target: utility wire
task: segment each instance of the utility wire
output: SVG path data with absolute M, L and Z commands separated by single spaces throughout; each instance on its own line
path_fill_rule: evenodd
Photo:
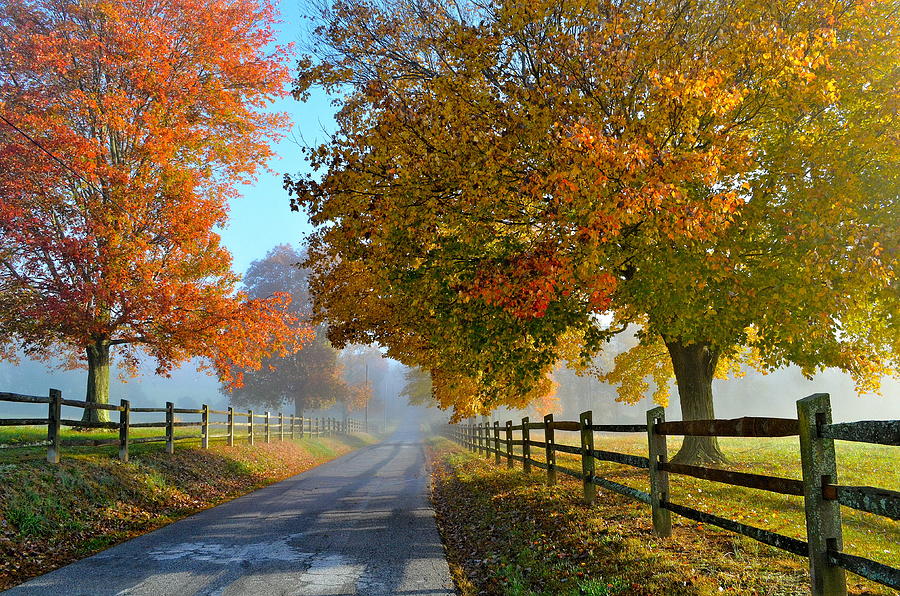
M 41 143 L 32 137 L 0 113 L 0 119 L 15 131 L 25 138 L 61 166 L 70 172 L 96 192 L 102 195 L 102 193 L 94 184 L 89 181 L 80 173 L 48 149 L 44 147 Z

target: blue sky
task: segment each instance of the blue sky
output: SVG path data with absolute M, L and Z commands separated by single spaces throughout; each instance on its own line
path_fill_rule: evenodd
M 292 128 L 284 139 L 274 147 L 277 157 L 268 164 L 275 173 L 262 171 L 256 182 L 242 188 L 242 197 L 231 204 L 229 223 L 221 232 L 224 245 L 230 250 L 234 258 L 234 270 L 243 273 L 252 261 L 263 257 L 268 250 L 277 244 L 301 242 L 311 229 L 305 213 L 290 212 L 287 194 L 282 187 L 282 175 L 309 171 L 301 152 L 301 143 L 316 145 L 324 140 L 324 131 L 331 132 L 336 128 L 333 118 L 334 111 L 329 98 L 317 91 L 308 102 L 302 103 L 288 97 L 280 100 L 272 106 L 272 110 L 287 112 L 293 121 Z M 301 48 L 304 44 L 305 26 L 300 17 L 300 4 L 293 2 L 281 2 L 282 21 L 279 25 L 279 44 L 293 43 Z M 291 63 L 291 71 L 295 71 L 295 64 Z

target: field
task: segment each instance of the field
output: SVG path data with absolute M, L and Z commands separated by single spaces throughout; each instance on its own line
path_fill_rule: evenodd
M 469 532 L 479 535 L 509 532 L 502 540 L 481 542 L 498 547 L 495 553 L 476 542 L 465 543 L 481 552 L 478 556 L 456 554 L 457 572 L 479 590 L 501 594 L 711 594 L 725 591 L 766 594 L 808 594 L 807 560 L 747 539 L 673 515 L 674 537 L 665 541 L 651 536 L 649 507 L 601 489 L 596 504 L 589 508 L 581 504 L 581 483 L 561 474 L 559 487 L 542 487 L 544 472 L 535 468 L 530 475 L 506 470 L 505 460 L 499 467 L 441 440 L 436 446 L 436 456 L 441 463 L 435 501 L 444 503 L 443 517 L 453 518 L 454 505 L 470 512 L 456 519 L 466 529 L 454 531 L 457 535 Z M 670 474 L 671 501 L 800 539 L 806 538 L 802 499 Z M 799 479 L 800 470 L 795 438 L 785 439 L 722 439 L 721 443 L 731 462 L 726 468 Z M 900 567 L 900 523 L 842 507 L 845 551 Z M 837 442 L 840 483 L 896 488 L 899 479 L 896 448 Z M 646 456 L 646 435 L 597 435 L 594 448 Z M 647 491 L 646 471 L 605 462 L 598 463 L 597 475 Z M 893 595 L 891 590 L 848 573 L 851 593 Z M 558 466 L 581 471 L 578 457 L 558 453 Z M 477 528 L 476 503 L 490 503 L 484 510 L 486 526 Z M 575 444 L 577 434 L 557 432 L 557 442 Z M 532 458 L 542 460 L 543 451 L 532 447 Z M 669 451 L 674 453 L 679 441 L 669 439 Z M 504 529 L 505 516 L 519 521 Z M 532 440 L 542 440 L 541 433 L 533 433 Z M 498 511 L 490 521 L 490 508 Z M 468 495 L 463 502 L 455 493 Z

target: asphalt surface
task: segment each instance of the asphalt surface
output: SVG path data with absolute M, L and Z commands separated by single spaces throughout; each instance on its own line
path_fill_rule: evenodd
M 35 579 L 3 593 L 11 596 L 30 595 L 76 596 L 239 595 L 379 596 L 384 595 L 451 595 L 455 593 L 427 494 L 429 480 L 420 431 L 417 424 L 410 423 L 380 444 L 366 447 L 309 471 L 172 524 Z

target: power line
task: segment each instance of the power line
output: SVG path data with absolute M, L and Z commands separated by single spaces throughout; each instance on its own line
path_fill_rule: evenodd
M 15 131 L 25 138 L 61 166 L 70 172 L 96 192 L 103 194 L 95 185 L 89 181 L 80 173 L 60 158 L 56 156 L 53 152 L 46 148 L 38 141 L 25 132 L 0 113 L 0 119 Z

